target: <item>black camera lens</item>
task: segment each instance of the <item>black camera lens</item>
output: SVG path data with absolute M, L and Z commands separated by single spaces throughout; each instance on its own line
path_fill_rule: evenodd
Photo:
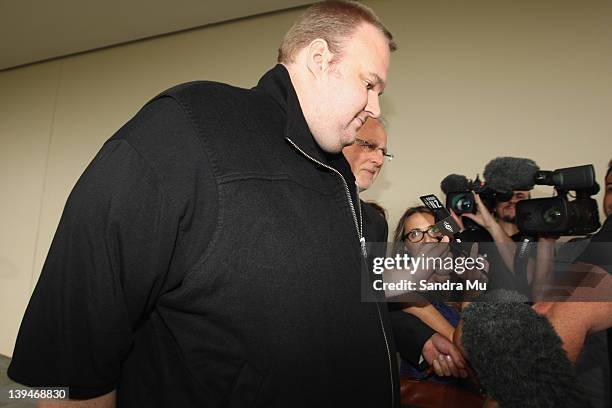
M 452 201 L 451 208 L 457 213 L 464 213 L 471 212 L 474 207 L 474 203 L 471 195 L 465 194 L 461 194 L 454 197 Z
M 545 209 L 542 214 L 542 218 L 545 224 L 550 226 L 555 225 L 562 221 L 563 217 L 563 213 L 560 208 L 554 207 L 550 207 L 546 209 Z

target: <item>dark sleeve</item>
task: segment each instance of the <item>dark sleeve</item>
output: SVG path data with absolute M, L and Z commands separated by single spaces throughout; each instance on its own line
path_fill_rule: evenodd
M 130 350 L 134 329 L 150 310 L 155 301 L 172 259 L 179 225 L 178 208 L 162 187 L 159 174 L 127 140 L 116 135 L 106 143 L 80 178 L 68 199 L 41 274 L 22 321 L 8 374 L 15 381 L 30 386 L 57 386 L 70 387 L 70 398 L 87 399 L 102 395 L 116 388 L 122 361 Z M 163 132 L 166 126 L 173 126 L 178 118 L 169 118 L 161 103 L 149 105 L 119 132 L 140 132 L 142 121 L 151 132 Z
M 368 203 L 361 200 L 360 203 L 362 210 L 364 234 L 367 242 L 373 242 L 382 243 L 387 242 L 388 236 L 388 224 L 385 218 L 375 209 Z
M 422 350 L 425 343 L 435 332 L 434 330 L 424 323 L 418 317 L 400 310 L 393 310 L 391 313 L 392 326 L 396 348 L 402 358 L 408 361 L 415 366 L 418 366 Z
M 602 227 L 593 237 L 583 253 L 578 257 L 577 261 L 586 263 L 598 266 L 612 274 L 612 216 L 607 218 Z
M 384 227 L 382 231 L 381 240 L 381 242 L 387 242 L 388 238 L 388 225 L 387 221 L 383 219 L 384 221 Z

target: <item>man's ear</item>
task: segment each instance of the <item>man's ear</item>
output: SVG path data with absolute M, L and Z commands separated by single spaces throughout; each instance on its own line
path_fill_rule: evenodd
M 307 48 L 307 67 L 311 74 L 317 78 L 328 71 L 330 67 L 333 58 L 333 54 L 330 52 L 328 42 L 319 38 L 312 41 Z

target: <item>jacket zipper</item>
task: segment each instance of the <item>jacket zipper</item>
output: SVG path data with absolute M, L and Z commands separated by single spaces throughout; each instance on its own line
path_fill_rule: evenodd
M 357 194 L 356 194 L 360 220 L 361 222 L 358 221 L 355 209 L 346 180 L 338 170 L 317 160 L 305 152 L 290 139 L 291 138 L 286 137 L 287 141 L 304 156 L 313 162 L 335 173 L 339 176 L 343 183 L 348 202 L 350 207 L 358 239 L 360 243 L 362 256 L 366 259 L 367 255 L 365 238 L 363 235 L 363 221 L 360 202 L 358 186 L 356 184 Z M 375 302 L 379 319 L 381 329 L 385 343 L 388 358 L 390 378 L 391 394 L 391 406 L 394 407 L 395 398 L 394 385 L 394 379 L 393 368 L 390 349 L 384 326 L 381 312 L 379 302 Z

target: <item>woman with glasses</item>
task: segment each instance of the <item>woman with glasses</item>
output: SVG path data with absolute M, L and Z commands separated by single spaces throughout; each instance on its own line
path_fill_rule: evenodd
M 424 245 L 441 242 L 443 235 L 439 228 L 435 224 L 435 218 L 432 211 L 428 208 L 424 206 L 409 207 L 400 219 L 394 234 L 393 242 L 403 242 L 403 247 L 411 256 L 416 256 Z M 452 334 L 454 327 L 451 322 L 459 321 L 459 315 L 454 306 L 448 306 L 441 302 L 436 301 L 430 302 L 424 299 L 423 304 L 412 306 L 405 309 L 406 312 L 416 315 L 418 317 L 439 333 L 452 340 Z M 447 318 L 443 320 L 437 318 L 436 313 Z
M 424 245 L 441 242 L 443 235 L 439 228 L 435 225 L 436 221 L 432 211 L 425 206 L 409 207 L 400 219 L 392 239 L 396 242 L 403 242 L 403 247 L 409 254 L 414 256 L 419 253 Z M 444 302 L 423 296 L 422 302 L 411 304 L 402 310 L 407 313 L 413 314 L 443 336 L 452 341 L 454 330 L 460 319 L 460 302 Z M 400 375 L 417 379 L 424 379 L 428 377 L 426 372 L 413 365 L 402 358 L 400 369 Z M 433 381 L 446 383 L 457 381 L 453 379 L 449 380 L 435 375 L 428 378 Z

